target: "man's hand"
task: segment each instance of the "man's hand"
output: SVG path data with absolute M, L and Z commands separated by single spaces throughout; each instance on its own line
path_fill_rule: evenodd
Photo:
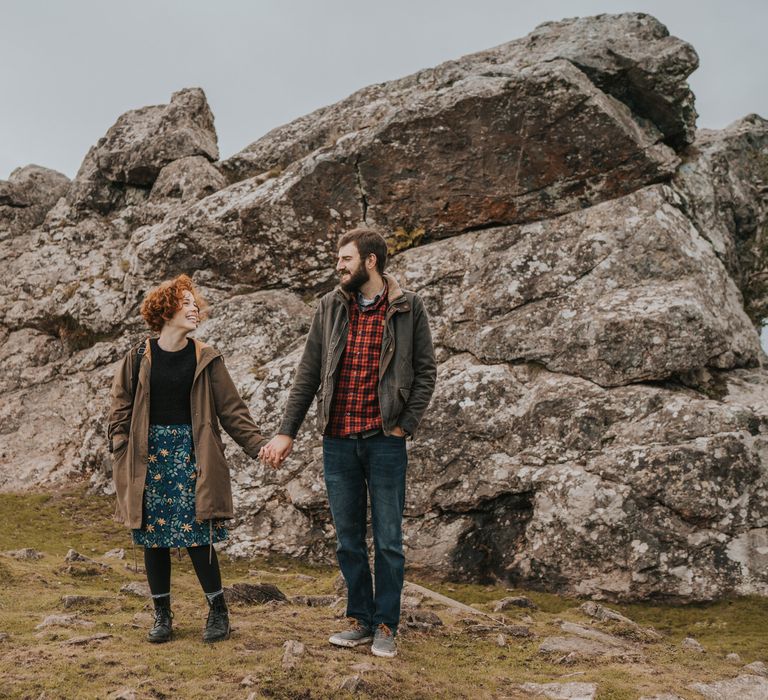
M 399 437 L 405 437 L 405 431 L 399 426 L 395 426 L 391 432 L 391 435 Z
M 286 435 L 278 434 L 271 439 L 266 445 L 262 447 L 259 453 L 259 460 L 275 469 L 279 467 L 292 450 L 294 441 L 290 436 Z

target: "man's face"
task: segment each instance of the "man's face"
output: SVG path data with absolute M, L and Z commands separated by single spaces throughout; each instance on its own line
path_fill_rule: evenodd
M 369 272 L 366 268 L 355 243 L 349 243 L 339 249 L 336 270 L 339 274 L 341 287 L 347 292 L 357 292 L 370 278 Z

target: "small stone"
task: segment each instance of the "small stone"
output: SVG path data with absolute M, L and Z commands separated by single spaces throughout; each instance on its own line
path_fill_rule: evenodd
M 561 631 L 587 639 L 591 639 L 610 646 L 623 647 L 629 647 L 629 643 L 624 640 L 591 627 L 587 627 L 567 621 L 561 623 Z
M 512 597 L 507 597 L 497 601 L 494 607 L 494 612 L 500 612 L 515 607 L 522 608 L 526 608 L 534 610 L 538 609 L 536 605 L 529 598 L 522 596 L 516 596 Z
M 615 621 L 620 622 L 634 626 L 638 624 L 618 612 L 592 601 L 587 601 L 579 607 L 582 612 L 590 617 L 603 621 Z
M 681 646 L 685 649 L 699 653 L 704 653 L 705 649 L 698 641 L 691 637 L 687 637 L 681 642 Z
M 150 612 L 142 611 L 135 614 L 132 619 L 132 627 L 142 629 L 150 627 L 154 621 L 154 616 Z
M 625 659 L 638 658 L 639 654 L 625 648 L 607 644 L 593 639 L 586 639 L 578 637 L 546 637 L 539 647 L 539 653 L 556 657 L 557 663 L 569 663 L 584 659 L 600 658 L 611 659 Z
M 315 577 L 308 575 L 299 573 L 294 575 L 297 580 L 308 582 L 313 582 L 317 581 L 316 577 Z
M 64 627 L 81 627 L 90 628 L 95 626 L 95 623 L 91 621 L 81 619 L 74 615 L 49 615 L 43 619 L 43 621 L 34 628 L 38 630 L 53 626 Z
M 14 550 L 4 552 L 5 555 L 20 560 L 37 560 L 43 557 L 43 553 L 31 548 L 22 548 L 24 549 Z
M 92 643 L 93 642 L 98 642 L 103 641 L 112 637 L 112 635 L 107 633 L 98 633 L 90 636 L 77 636 L 61 642 L 62 645 L 67 645 L 80 646 Z
M 256 681 L 255 680 L 252 676 L 248 675 L 249 676 L 246 676 L 241 680 L 240 685 L 244 687 L 250 687 L 254 685 L 255 685 Z
M 101 596 L 71 595 L 66 595 L 61 598 L 62 605 L 65 609 L 76 608 L 85 608 L 98 606 L 113 600 L 112 598 Z
M 293 640 L 287 640 L 283 645 L 284 652 L 282 659 L 282 666 L 284 670 L 294 669 L 298 664 L 305 651 L 305 647 L 303 643 Z
M 121 559 L 121 560 L 125 558 L 125 550 L 122 548 L 116 548 L 106 552 L 104 555 L 105 558 L 112 558 Z
M 229 587 L 224 587 L 224 594 L 227 603 L 242 603 L 250 605 L 264 604 L 270 601 L 287 601 L 287 597 L 275 585 L 266 583 L 250 584 L 252 583 L 236 583 Z
M 741 662 L 741 658 L 738 653 L 733 653 L 733 652 L 726 655 L 726 660 L 730 662 L 736 663 L 740 663 Z
M 443 626 L 443 622 L 437 614 L 431 611 L 413 610 L 404 610 L 402 616 L 404 625 L 409 629 L 420 631 L 430 631 L 436 627 Z
M 525 683 L 512 686 L 523 691 L 533 698 L 546 698 L 549 700 L 594 700 L 596 696 L 597 686 L 591 683 L 569 682 L 565 683 L 549 683 L 545 684 L 529 683 Z
M 755 674 L 768 677 L 768 667 L 764 662 L 760 661 L 756 661 L 751 663 L 744 666 L 744 670 L 749 672 Z
M 500 647 L 505 647 L 507 643 L 507 640 L 504 634 L 498 634 L 496 638 L 496 644 Z
M 407 596 L 403 595 L 401 601 L 401 606 L 404 608 L 416 608 L 420 607 L 424 600 L 424 596 L 420 596 L 416 595 L 412 596 Z
M 741 675 L 737 677 L 709 683 L 691 683 L 688 688 L 699 693 L 709 700 L 730 700 L 731 698 L 741 700 L 765 700 L 768 696 L 768 679 L 755 675 Z
M 361 673 L 370 672 L 379 670 L 377 666 L 368 662 L 361 662 L 355 663 L 350 666 L 351 670 Z
M 9 634 L 4 632 L 0 632 L 0 642 L 2 642 L 9 639 L 10 638 Z
M 82 555 L 73 549 L 69 549 L 65 557 L 65 562 L 84 562 L 93 563 L 93 560 L 86 557 Z
M 335 604 L 338 599 L 336 595 L 296 595 L 298 596 L 293 596 L 289 599 L 292 604 L 296 605 L 312 607 L 329 607 Z
M 131 582 L 120 587 L 120 592 L 126 593 L 140 597 L 148 598 L 151 597 L 151 592 L 147 583 L 143 582 Z
M 340 684 L 339 689 L 345 691 L 352 693 L 356 693 L 360 688 L 362 681 L 361 677 L 357 675 L 353 675 L 344 678 Z
M 137 695 L 135 690 L 131 688 L 126 687 L 118 690 L 108 696 L 109 700 L 137 700 Z
M 78 577 L 99 575 L 110 568 L 108 565 L 98 562 L 79 553 L 73 549 L 69 549 L 65 557 L 66 566 L 60 568 L 59 572 Z
M 466 631 L 472 634 L 503 633 L 513 637 L 528 638 L 533 636 L 529 628 L 521 625 L 500 625 L 478 624 L 471 621 L 467 621 Z

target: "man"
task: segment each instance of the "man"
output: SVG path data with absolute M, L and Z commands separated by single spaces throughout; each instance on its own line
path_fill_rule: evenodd
M 414 292 L 402 290 L 394 278 L 384 273 L 387 257 L 387 243 L 378 233 L 359 227 L 340 237 L 336 269 L 340 276 L 340 285 L 319 300 L 278 433 L 261 451 L 261 457 L 276 468 L 285 458 L 316 394 L 318 425 L 323 435 L 324 477 L 337 536 L 337 558 L 348 587 L 347 615 L 352 627 L 329 638 L 330 643 L 349 648 L 372 641 L 372 652 L 377 656 L 394 657 L 404 574 L 402 527 L 407 459 L 405 440 L 415 433 L 431 398 L 436 378 L 436 365 L 427 315 L 421 300 Z M 374 587 L 370 571 L 366 541 L 367 498 L 370 498 L 374 551 Z

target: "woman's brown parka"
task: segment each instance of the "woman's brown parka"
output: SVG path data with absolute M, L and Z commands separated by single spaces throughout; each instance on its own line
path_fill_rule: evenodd
M 196 367 L 190 395 L 193 441 L 197 470 L 195 493 L 196 519 L 201 520 L 234 518 L 229 469 L 226 463 L 219 425 L 238 443 L 249 456 L 256 458 L 265 439 L 258 431 L 226 368 L 221 352 L 195 339 Z M 134 349 L 126 355 L 116 372 L 112 385 L 108 435 L 113 452 L 113 476 L 117 500 L 115 519 L 136 530 L 142 526 L 142 505 L 148 458 L 148 433 L 149 429 L 151 352 L 148 339 L 140 363 L 135 399 L 131 394 Z

